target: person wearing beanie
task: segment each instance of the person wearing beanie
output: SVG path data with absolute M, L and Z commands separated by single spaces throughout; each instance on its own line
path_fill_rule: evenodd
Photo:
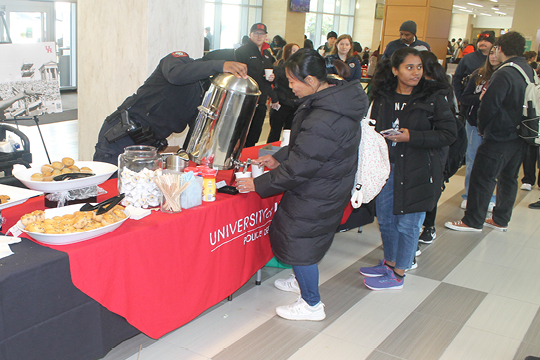
M 387 44 L 383 54 L 382 59 L 390 58 L 395 51 L 400 48 L 407 47 L 412 47 L 420 51 L 431 51 L 429 44 L 423 41 L 417 39 L 416 35 L 417 31 L 417 26 L 415 22 L 411 20 L 407 20 L 401 24 L 399 31 L 400 35 L 400 38 L 391 42 Z
M 485 31 L 478 35 L 477 45 L 477 49 L 473 52 L 463 56 L 457 67 L 453 78 L 452 83 L 456 97 L 459 101 L 463 90 L 462 87 L 462 79 L 467 76 L 484 64 L 495 40 L 495 33 L 492 31 Z
M 327 55 L 331 52 L 338 37 L 336 32 L 334 31 L 330 31 L 327 35 L 327 41 L 324 46 L 325 55 Z

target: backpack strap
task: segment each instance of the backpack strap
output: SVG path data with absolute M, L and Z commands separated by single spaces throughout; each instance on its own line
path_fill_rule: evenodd
M 523 69 L 518 65 L 513 62 L 510 62 L 503 65 L 496 70 L 498 70 L 504 67 L 508 67 L 509 66 L 519 71 L 525 80 L 528 86 L 531 82 L 529 78 Z M 533 71 L 534 75 L 533 80 L 534 80 L 534 84 L 538 84 L 539 82 L 538 76 L 537 75 L 535 71 Z

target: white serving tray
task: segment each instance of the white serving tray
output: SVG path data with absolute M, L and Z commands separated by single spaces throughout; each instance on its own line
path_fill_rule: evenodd
M 88 177 L 63 181 L 52 181 L 48 182 L 42 181 L 35 181 L 31 180 L 31 176 L 35 173 L 41 173 L 41 167 L 26 169 L 13 173 L 13 175 L 27 187 L 30 189 L 41 191 L 48 193 L 71 190 L 83 188 L 101 184 L 102 183 L 109 179 L 112 174 L 117 171 L 117 166 L 108 163 L 91 161 L 79 161 L 74 164 L 80 168 L 85 167 L 90 167 L 95 175 Z
M 16 187 L 7 185 L 0 184 L 0 195 L 6 195 L 10 197 L 9 201 L 3 204 L 0 204 L 0 210 L 23 203 L 27 200 L 32 197 L 38 196 L 43 194 L 43 192 Z
M 30 232 L 24 230 L 25 227 L 20 220 L 17 223 L 17 227 L 23 232 L 27 234 L 34 239 L 45 244 L 54 245 L 64 245 L 71 244 L 91 239 L 113 231 L 122 225 L 130 216 L 129 210 L 124 210 L 127 216 L 127 218 L 106 226 L 96 229 L 83 232 L 67 234 L 49 234 Z M 52 218 L 55 216 L 62 216 L 68 214 L 72 214 L 80 209 L 85 204 L 76 204 L 63 207 L 45 210 L 45 218 Z

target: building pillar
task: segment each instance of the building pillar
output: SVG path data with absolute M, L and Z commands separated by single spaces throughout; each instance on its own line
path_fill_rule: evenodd
M 540 12 L 540 1 L 536 0 L 516 0 L 512 26 L 511 30 L 519 32 L 529 41 L 531 41 L 531 50 L 538 52 L 540 41 L 540 20 L 539 16 Z
M 304 42 L 305 20 L 305 13 L 296 12 L 290 11 L 290 0 L 269 0 L 263 1 L 262 22 L 268 27 L 268 41 L 271 42 L 274 36 L 279 35 L 285 39 L 289 43 L 297 43 L 302 49 Z
M 155 68 L 161 58 L 171 52 L 179 50 L 186 51 L 193 59 L 203 56 L 203 28 L 204 0 L 78 0 L 78 105 L 79 127 L 79 160 L 91 160 L 102 123 L 127 97 L 136 92 Z
M 428 43 L 431 47 L 431 51 L 436 54 L 438 59 L 446 61 L 447 45 L 452 15 L 452 10 L 453 0 L 387 0 L 385 4 L 385 12 L 383 26 L 381 53 L 389 42 L 399 38 L 399 27 L 404 21 L 411 20 L 415 21 L 417 25 L 417 38 Z

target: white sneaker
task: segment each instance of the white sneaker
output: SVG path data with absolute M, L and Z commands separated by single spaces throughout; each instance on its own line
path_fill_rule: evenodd
M 466 209 L 467 205 L 467 199 L 466 199 L 464 200 L 463 200 L 460 207 L 463 209 Z
M 488 206 L 488 210 L 486 211 L 491 212 L 492 212 L 494 207 L 495 207 L 495 202 L 490 202 Z
M 313 306 L 308 305 L 303 298 L 299 297 L 293 304 L 289 305 L 280 306 L 276 308 L 277 315 L 283 318 L 290 320 L 299 320 L 320 321 L 325 319 L 326 315 L 324 309 L 324 304 L 321 302 Z
M 300 295 L 300 289 L 297 281 L 294 274 L 293 274 L 287 279 L 279 279 L 275 280 L 274 284 L 276 288 L 283 291 L 292 292 L 297 294 Z
M 532 186 L 531 184 L 523 183 L 521 187 L 521 190 L 531 191 L 532 190 Z

